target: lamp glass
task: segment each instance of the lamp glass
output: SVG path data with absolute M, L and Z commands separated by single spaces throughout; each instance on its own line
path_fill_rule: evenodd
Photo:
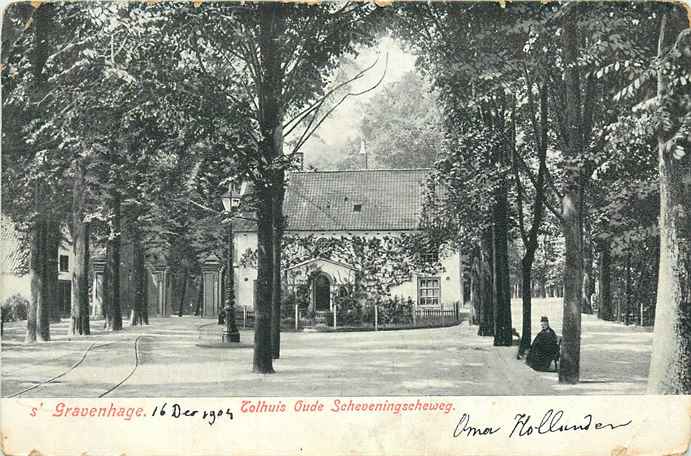
M 229 195 L 225 195 L 223 196 L 222 197 L 222 201 L 224 208 L 226 211 L 230 211 L 231 209 L 231 199 Z

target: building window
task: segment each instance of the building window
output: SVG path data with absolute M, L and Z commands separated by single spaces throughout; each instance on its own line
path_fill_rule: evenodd
M 66 255 L 60 255 L 59 258 L 59 271 L 62 272 L 69 272 L 69 257 Z
M 418 277 L 418 306 L 430 307 L 434 306 L 439 308 L 440 302 L 440 277 Z
M 362 206 L 361 204 L 354 204 L 353 209 L 354 212 L 361 212 Z

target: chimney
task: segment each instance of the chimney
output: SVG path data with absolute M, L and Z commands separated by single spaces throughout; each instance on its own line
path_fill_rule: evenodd
M 293 162 L 291 168 L 298 171 L 302 171 L 304 168 L 304 154 L 301 152 L 297 152 L 293 154 Z

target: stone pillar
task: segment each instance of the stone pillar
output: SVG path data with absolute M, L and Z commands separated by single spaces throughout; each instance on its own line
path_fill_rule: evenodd
M 157 315 L 163 317 L 168 316 L 167 295 L 167 265 L 158 265 L 153 268 L 152 274 L 154 285 L 156 292 L 156 300 L 157 304 L 156 309 Z
M 212 254 L 204 260 L 201 267 L 203 278 L 203 301 L 200 316 L 205 317 L 217 317 L 222 307 L 221 298 L 221 282 L 222 262 L 217 256 Z
M 93 281 L 91 303 L 91 319 L 99 319 L 103 317 L 103 284 L 106 265 L 106 258 L 103 256 L 95 256 L 93 259 Z

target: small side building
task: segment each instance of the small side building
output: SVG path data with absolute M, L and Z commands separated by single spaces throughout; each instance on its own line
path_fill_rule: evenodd
M 17 294 L 29 300 L 31 299 L 31 277 L 27 270 L 30 258 L 29 245 L 22 247 L 18 234 L 9 218 L 3 216 L 0 220 L 0 303 L 4 301 L 11 296 Z M 63 240 L 60 244 L 58 252 L 57 311 L 59 316 L 64 317 L 70 315 L 71 303 L 71 276 L 75 261 L 68 244 L 64 239 L 68 239 L 69 236 L 65 228 L 62 233 Z

